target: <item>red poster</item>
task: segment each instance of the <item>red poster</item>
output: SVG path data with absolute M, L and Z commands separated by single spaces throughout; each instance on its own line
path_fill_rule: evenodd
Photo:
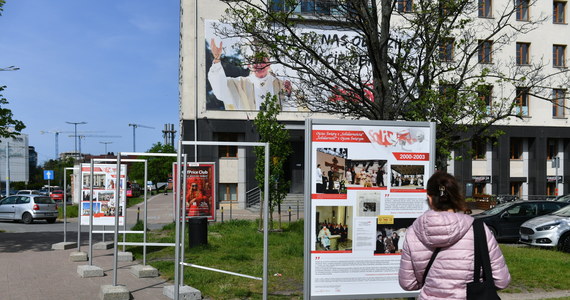
M 183 189 L 183 199 L 185 200 L 186 214 L 187 218 L 199 216 L 204 216 L 208 217 L 208 220 L 215 220 L 215 184 L 214 179 L 215 165 L 212 163 L 189 163 L 186 168 L 185 195 Z M 176 192 L 177 182 L 177 177 L 174 176 L 174 186 Z M 174 170 L 173 174 L 176 174 L 177 170 L 177 164 L 174 164 Z M 180 178 L 184 178 L 183 173 Z

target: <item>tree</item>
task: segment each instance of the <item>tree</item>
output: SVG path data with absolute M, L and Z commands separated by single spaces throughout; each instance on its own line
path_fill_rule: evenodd
M 267 1 L 242 0 L 227 2 L 228 8 L 222 22 L 231 24 L 231 29 L 217 27 L 220 36 L 246 39 L 256 50 L 246 60 L 253 61 L 265 57 L 294 71 L 287 75 L 295 85 L 294 100 L 311 111 L 324 112 L 355 119 L 431 121 L 437 123 L 437 168 L 445 168 L 450 151 L 457 148 L 472 138 L 490 138 L 497 134 L 490 126 L 509 117 L 522 118 L 521 109 L 515 100 L 526 93 L 547 101 L 553 101 L 549 87 L 567 86 L 570 81 L 568 69 L 547 70 L 545 60 L 522 64 L 503 52 L 506 46 L 513 45 L 519 36 L 530 32 L 546 20 L 546 16 L 534 16 L 526 22 L 513 22 L 523 8 L 518 1 L 504 1 L 505 7 L 495 7 L 492 17 L 478 18 L 479 14 L 488 14 L 490 10 L 477 1 L 467 0 L 381 0 L 325 1 L 271 0 Z M 485 86 L 494 86 L 505 93 L 495 94 L 489 109 L 485 101 L 491 93 Z M 511 58 L 486 63 L 493 55 Z M 533 6 L 536 1 L 530 1 L 529 6 Z
M 172 175 L 172 168 L 173 164 L 176 160 L 176 157 L 139 156 L 139 158 L 147 158 L 147 180 L 155 182 L 167 182 L 168 177 Z M 140 163 L 134 163 L 129 168 L 128 175 L 130 179 L 138 182 L 144 182 L 144 164 Z M 176 151 L 172 145 L 164 145 L 157 141 L 146 153 L 176 153 Z M 143 184 L 146 188 L 146 183 Z
M 289 142 L 290 136 L 284 125 L 278 122 L 277 116 L 281 110 L 278 96 L 267 94 L 254 121 L 256 129 L 260 136 L 260 142 L 270 142 L 270 150 L 269 183 L 269 205 L 271 228 L 273 223 L 273 213 L 277 205 L 279 217 L 279 229 L 281 229 L 281 203 L 288 193 L 290 185 L 290 181 L 285 179 L 284 172 L 284 164 L 288 157 L 293 152 Z M 257 157 L 255 173 L 255 177 L 262 191 L 264 191 L 265 181 L 265 147 L 255 147 L 255 153 Z

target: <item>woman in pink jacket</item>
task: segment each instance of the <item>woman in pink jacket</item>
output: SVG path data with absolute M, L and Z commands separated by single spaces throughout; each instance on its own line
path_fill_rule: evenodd
M 429 180 L 427 184 L 428 203 L 431 209 L 416 219 L 407 231 L 401 255 L 399 274 L 399 284 L 405 290 L 416 290 L 421 289 L 419 299 L 466 299 L 466 284 L 473 281 L 474 259 L 474 239 L 472 225 L 474 219 L 470 216 L 463 213 L 466 208 L 466 204 L 454 177 L 444 172 L 436 172 Z M 488 228 L 484 225 L 485 228 L 495 286 L 499 289 L 507 288 L 511 278 L 504 258 L 496 240 Z M 436 248 L 441 248 L 430 269 L 424 283 L 423 278 L 426 268 L 433 253 Z

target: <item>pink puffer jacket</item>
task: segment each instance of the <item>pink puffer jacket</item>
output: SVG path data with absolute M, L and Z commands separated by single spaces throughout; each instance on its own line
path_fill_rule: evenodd
M 474 257 L 474 243 L 472 225 L 474 219 L 470 216 L 461 213 L 445 212 L 438 212 L 430 210 L 418 218 L 407 231 L 401 257 L 399 276 L 399 284 L 405 290 L 421 290 L 419 299 L 466 299 L 466 284 L 473 281 Z M 511 278 L 503 256 L 498 244 L 489 229 L 485 227 L 494 281 L 497 288 L 502 289 L 508 286 Z M 441 250 L 430 268 L 425 284 L 422 289 L 422 283 L 424 272 L 434 250 L 439 246 Z

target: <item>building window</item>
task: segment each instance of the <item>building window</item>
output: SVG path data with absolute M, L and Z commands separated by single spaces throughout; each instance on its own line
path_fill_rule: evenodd
M 520 138 L 511 138 L 510 141 L 510 159 L 517 160 L 518 160 L 522 159 L 523 149 L 523 140 Z
M 553 45 L 553 66 L 556 67 L 565 67 L 565 57 L 566 45 Z
M 238 147 L 236 146 L 218 146 L 218 157 L 222 158 L 223 157 L 237 157 L 237 151 Z M 239 134 L 235 133 L 217 133 L 217 140 L 220 141 L 233 142 L 237 142 Z
M 336 6 L 333 1 L 327 0 L 301 0 L 297 2 L 295 6 L 290 6 L 287 0 L 270 0 L 270 4 L 269 6 L 271 11 L 277 11 L 292 12 L 300 14 L 312 14 L 329 15 L 332 13 L 339 12 L 336 10 Z
M 484 18 L 491 18 L 492 16 L 492 0 L 479 0 L 478 5 L 479 3 L 479 12 L 478 16 Z
M 547 142 L 547 159 L 550 160 L 558 156 L 558 140 L 556 139 L 548 139 Z
M 237 201 L 237 184 L 235 183 L 220 183 L 218 184 L 219 190 L 219 197 L 220 201 Z
M 516 64 L 519 65 L 529 65 L 530 63 L 530 57 L 529 53 L 530 49 L 530 43 L 521 43 L 517 42 L 516 45 Z
M 553 98 L 552 102 L 553 106 L 553 117 L 564 117 L 565 115 L 564 111 L 565 103 L 565 96 L 566 90 L 560 89 L 554 89 L 553 92 Z
M 520 116 L 529 116 L 529 92 L 528 88 L 524 88 L 518 87 L 516 88 L 515 109 L 515 114 L 519 115 Z
M 565 24 L 565 10 L 566 2 L 564 1 L 554 1 L 553 4 L 553 23 L 558 24 Z
M 485 63 L 487 64 L 492 63 L 492 41 L 484 40 L 486 41 L 480 40 L 478 46 L 478 59 L 479 63 Z
M 492 102 L 493 96 L 493 86 L 491 85 L 480 85 L 482 86 L 478 86 L 478 96 L 481 101 L 485 106 L 486 110 L 486 113 L 489 114 L 491 113 Z
M 439 94 L 441 99 L 450 100 L 455 98 L 456 89 L 455 88 L 452 84 L 441 84 L 439 87 Z
M 510 182 L 510 191 L 511 195 L 517 196 L 517 197 L 521 198 L 522 184 L 522 182 Z
M 412 12 L 413 10 L 413 0 L 397 0 L 397 11 L 400 12 Z
M 484 160 L 486 157 L 486 147 L 487 145 L 485 140 L 479 139 L 473 139 L 472 142 L 472 159 L 475 160 Z
M 529 0 L 515 0 L 516 10 L 516 20 L 519 21 L 528 21 L 529 19 Z
M 482 195 L 486 194 L 485 191 L 486 183 L 474 183 L 473 185 L 473 189 L 474 195 Z
M 450 38 L 446 38 L 441 41 L 441 42 L 439 46 L 439 59 L 442 61 L 447 61 L 449 62 L 453 60 L 454 39 Z
M 557 195 L 556 184 L 555 182 L 547 182 L 547 196 L 555 196 Z

